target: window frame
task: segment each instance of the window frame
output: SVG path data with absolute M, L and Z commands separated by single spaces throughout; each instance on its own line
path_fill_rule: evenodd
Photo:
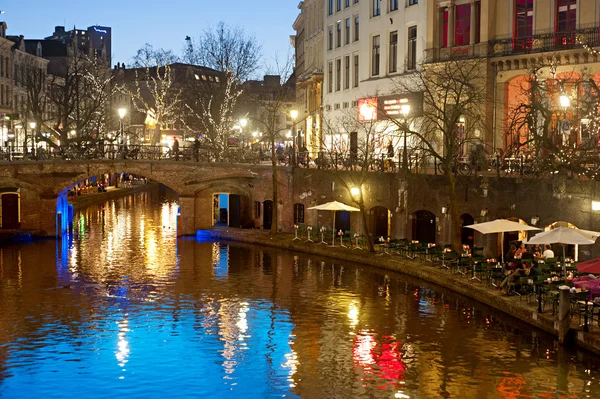
M 394 73 L 398 72 L 398 38 L 399 40 L 398 30 L 390 31 L 389 35 L 388 58 L 388 67 L 389 73 Z
M 376 35 L 372 37 L 371 60 L 371 76 L 379 76 L 381 71 L 380 70 L 381 43 L 381 39 L 380 35 Z

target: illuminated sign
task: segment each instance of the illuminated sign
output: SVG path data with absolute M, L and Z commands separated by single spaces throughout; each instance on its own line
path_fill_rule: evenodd
M 106 34 L 108 33 L 107 30 L 103 29 L 100 29 L 96 27 L 93 27 L 93 28 L 96 32 Z
M 374 121 L 378 119 L 378 97 L 373 97 L 371 98 L 366 98 L 358 99 L 358 121 Z
M 391 98 L 383 99 L 382 103 L 382 107 L 385 115 L 391 118 L 395 118 L 400 116 L 402 111 L 403 105 L 406 105 L 410 102 L 408 98 L 402 98 L 397 97 Z

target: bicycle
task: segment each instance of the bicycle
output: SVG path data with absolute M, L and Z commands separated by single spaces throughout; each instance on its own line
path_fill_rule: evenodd
M 474 167 L 473 167 L 468 163 L 455 160 L 452 164 L 452 173 L 456 175 L 457 174 L 463 176 L 471 176 L 473 172 Z M 437 166 L 437 171 L 439 174 L 446 175 L 446 164 L 440 162 Z

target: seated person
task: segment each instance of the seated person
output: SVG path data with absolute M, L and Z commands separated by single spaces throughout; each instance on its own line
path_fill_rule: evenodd
M 555 255 L 552 249 L 550 244 L 546 244 L 545 247 L 545 249 L 542 256 L 546 259 L 555 257 Z
M 531 250 L 534 256 L 534 258 L 541 258 L 542 256 L 542 252 L 543 252 L 539 244 L 535 244 Z
M 532 267 L 530 268 L 528 276 L 532 279 L 534 279 L 535 280 L 540 274 L 541 276 L 541 270 L 538 264 L 537 263 L 533 263 Z
M 523 264 L 518 264 L 514 271 L 508 271 L 507 277 L 501 283 L 499 288 L 504 291 L 504 294 L 508 294 L 508 283 L 516 280 L 520 277 L 526 277 L 529 273 L 529 269 L 523 266 Z
M 515 245 L 511 245 L 510 248 L 505 257 L 505 260 L 509 262 L 513 261 L 515 258 L 515 254 L 517 250 L 517 249 Z

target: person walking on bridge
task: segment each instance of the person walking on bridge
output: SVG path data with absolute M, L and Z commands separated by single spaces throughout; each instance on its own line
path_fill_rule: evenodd
M 174 137 L 173 145 L 172 148 L 173 156 L 174 156 L 176 161 L 180 160 L 179 159 L 179 143 L 176 137 Z

